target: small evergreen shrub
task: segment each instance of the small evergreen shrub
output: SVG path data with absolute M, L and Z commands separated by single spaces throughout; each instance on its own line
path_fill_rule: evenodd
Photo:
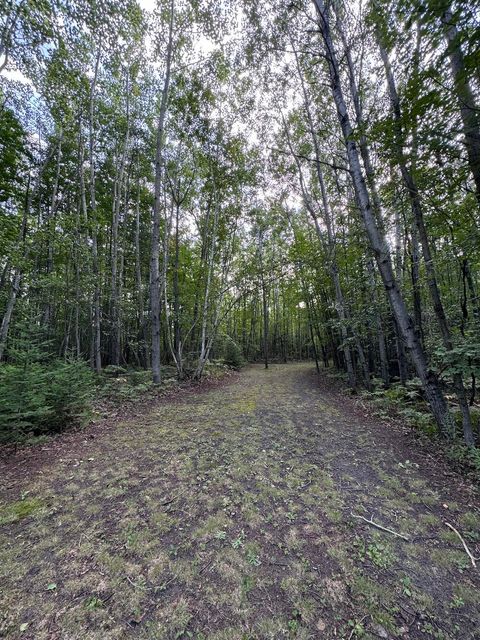
M 241 367 L 244 363 L 244 359 L 242 354 L 241 349 L 237 343 L 233 339 L 226 335 L 224 350 L 224 362 L 229 366 L 236 369 Z
M 135 369 L 128 370 L 114 365 L 108 365 L 96 379 L 97 389 L 97 398 L 111 402 L 136 401 L 140 399 L 142 395 L 150 391 L 153 387 L 151 370 Z M 162 380 L 164 379 L 166 366 L 161 368 Z
M 129 372 L 128 377 L 129 383 L 133 386 L 137 387 L 138 386 L 148 386 L 151 384 L 152 374 L 150 370 L 133 370 Z
M 86 363 L 78 360 L 67 360 L 53 356 L 51 342 L 45 337 L 42 329 L 34 318 L 26 318 L 17 328 L 8 350 L 8 363 L 0 363 L 0 442 L 28 442 L 33 438 L 54 432 L 58 432 L 82 421 L 88 413 L 93 387 L 93 375 Z
M 23 364 L 0 364 L 0 442 L 23 442 L 34 436 L 60 431 L 81 421 L 87 415 L 93 386 L 92 373 L 84 362 L 55 359 L 47 363 L 32 362 L 27 367 Z
M 105 367 L 104 368 L 102 372 L 105 376 L 117 378 L 121 376 L 124 376 L 127 372 L 127 371 L 124 367 L 117 365 L 109 365 Z

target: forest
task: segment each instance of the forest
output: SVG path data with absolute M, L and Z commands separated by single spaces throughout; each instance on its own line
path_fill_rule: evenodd
M 479 16 L 475 2 L 436 0 L 274 3 L 194 1 L 112 0 L 3 0 L 1 29 L 0 234 L 0 361 L 2 433 L 7 440 L 38 429 L 45 420 L 61 423 L 77 410 L 92 380 L 89 371 L 151 370 L 153 384 L 161 383 L 162 366 L 173 366 L 179 379 L 201 377 L 210 359 L 261 361 L 313 358 L 320 365 L 344 372 L 349 388 L 378 392 L 403 385 L 426 402 L 439 434 L 474 447 L 477 436 L 476 383 L 480 363 L 479 238 L 480 199 Z M 79 392 L 58 420 L 48 411 L 50 380 L 56 399 L 67 386 Z
M 480 505 L 477 498 L 480 463 L 480 9 L 479 0 L 95 0 L 0 0 L 0 585 L 0 638 L 31 640 L 379 640 L 477 640 L 480 636 Z

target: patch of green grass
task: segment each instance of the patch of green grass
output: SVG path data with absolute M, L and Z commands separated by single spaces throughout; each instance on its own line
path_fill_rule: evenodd
M 387 542 L 378 534 L 374 534 L 371 542 L 367 544 L 363 539 L 357 536 L 353 544 L 358 549 L 358 556 L 361 561 L 365 561 L 365 558 L 369 558 L 374 564 L 380 568 L 385 569 L 389 568 L 393 562 L 395 558 L 391 545 Z
M 454 600 L 457 602 L 461 601 L 469 605 L 478 606 L 480 600 L 480 596 L 475 586 L 463 583 L 458 583 L 453 586 L 453 590 L 452 601 Z
M 412 595 L 413 591 L 411 578 L 408 576 L 404 576 L 401 580 L 402 592 L 404 595 L 410 598 Z
M 432 596 L 424 592 L 416 589 L 413 593 L 413 599 L 417 608 L 421 611 L 425 611 L 432 610 L 434 603 Z
M 0 525 L 10 524 L 28 517 L 33 514 L 44 506 L 43 501 L 37 498 L 27 498 L 8 504 L 0 508 Z
M 363 599 L 368 603 L 366 604 L 377 606 L 382 599 L 384 594 L 383 586 L 362 573 L 355 574 L 351 587 L 354 597 Z
M 429 526 L 434 526 L 438 525 L 440 521 L 438 517 L 433 514 L 428 513 L 430 514 L 421 514 L 418 519 L 420 523 Z
M 304 544 L 303 539 L 299 535 L 298 529 L 291 527 L 288 532 L 286 539 L 286 549 L 291 552 L 297 552 L 301 549 Z
M 463 514 L 459 519 L 460 524 L 464 531 L 463 534 L 465 538 L 469 539 L 474 542 L 480 541 L 480 515 L 476 513 L 470 511 Z
M 257 400 L 250 398 L 242 398 L 236 402 L 231 404 L 229 408 L 232 411 L 237 414 L 247 414 L 251 413 L 256 409 L 257 405 Z
M 251 591 L 252 591 L 256 584 L 256 581 L 254 577 L 250 575 L 247 574 L 242 576 L 242 580 L 241 589 L 242 597 L 246 599 Z
M 471 567 L 470 560 L 463 550 L 441 549 L 434 549 L 430 555 L 432 560 L 438 565 L 445 568 L 454 569 L 462 573 Z
M 170 530 L 178 524 L 178 519 L 164 512 L 158 511 L 151 516 L 151 518 L 153 525 L 151 532 L 151 535 L 162 534 L 169 532 Z
M 228 518 L 223 510 L 208 516 L 206 520 L 194 531 L 193 538 L 201 539 L 206 538 L 217 537 L 217 533 L 224 530 L 228 524 Z

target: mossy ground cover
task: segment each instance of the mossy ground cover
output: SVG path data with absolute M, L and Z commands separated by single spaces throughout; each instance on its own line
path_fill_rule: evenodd
M 1 596 L 0 637 L 45 640 L 121 640 L 125 638 L 220 640 L 351 638 L 457 639 L 480 638 L 480 581 L 456 535 L 444 524 L 447 520 L 461 532 L 473 553 L 480 556 L 480 516 L 475 492 L 441 464 L 431 465 L 425 452 L 407 442 L 404 434 L 362 415 L 353 402 L 323 386 L 309 364 L 250 367 L 226 383 L 202 393 L 186 393 L 152 405 L 91 438 L 81 435 L 81 445 L 53 456 L 13 489 L 0 507 L 1 541 L 0 564 Z M 352 513 L 365 516 L 408 537 L 408 542 L 351 517 Z

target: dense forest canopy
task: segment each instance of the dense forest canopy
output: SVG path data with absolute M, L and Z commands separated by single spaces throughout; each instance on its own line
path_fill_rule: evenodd
M 477 438 L 474 409 L 480 357 L 479 240 L 480 208 L 480 17 L 478 2 L 441 0 L 245 2 L 195 0 L 2 0 L 0 31 L 0 373 L 3 421 L 18 429 L 44 418 L 45 385 L 56 384 L 56 396 L 86 381 L 87 365 L 97 374 L 106 368 L 151 369 L 154 384 L 161 382 L 162 366 L 174 366 L 178 377 L 201 377 L 209 360 L 222 359 L 228 362 L 314 358 L 317 365 L 344 370 L 351 389 L 399 386 L 420 390 L 442 435 L 452 439 L 456 432 L 471 447 Z

